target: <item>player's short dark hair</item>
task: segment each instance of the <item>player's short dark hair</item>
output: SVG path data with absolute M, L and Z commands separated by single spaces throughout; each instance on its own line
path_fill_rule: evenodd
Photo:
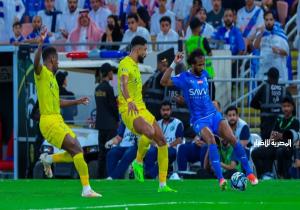
M 230 11 L 234 14 L 236 13 L 234 9 L 230 8 L 227 8 L 224 10 L 224 15 L 225 13 L 225 12 Z
M 201 27 L 201 22 L 197 17 L 193 17 L 190 23 L 190 27 L 192 31 L 193 31 L 199 27 Z
M 127 16 L 127 20 L 131 18 L 135 19 L 137 23 L 139 19 L 137 14 L 132 13 Z
M 163 22 L 169 22 L 167 23 L 171 24 L 171 18 L 167 16 L 163 16 L 160 20 L 160 24 Z
M 15 28 L 13 27 L 18 26 L 22 27 L 22 26 L 21 22 L 17 21 L 13 23 L 12 27 Z
M 190 65 L 195 64 L 196 60 L 194 59 L 197 57 L 202 57 L 206 56 L 204 54 L 200 49 L 197 49 L 193 51 L 192 52 L 189 56 L 187 60 L 187 63 Z
M 272 11 L 266 11 L 264 14 L 264 19 L 265 19 L 267 15 L 271 14 L 274 19 L 274 15 Z
M 57 50 L 53 47 L 47 47 L 43 49 L 42 56 L 43 61 L 49 60 L 48 59 L 52 56 L 57 56 Z
M 147 44 L 147 40 L 144 38 L 140 36 L 135 36 L 132 40 L 130 45 L 131 47 L 131 49 L 138 45 L 143 45 Z
M 284 97 L 281 103 L 283 104 L 284 103 L 288 103 L 294 106 L 295 108 L 295 104 L 293 98 L 291 96 L 287 96 L 285 97 Z
M 235 113 L 238 114 L 238 110 L 236 106 L 230 106 L 226 109 L 225 113 L 227 116 L 228 112 L 233 111 L 237 112 Z
M 171 109 L 172 105 L 171 102 L 166 100 L 162 102 L 160 107 L 167 106 L 169 106 Z

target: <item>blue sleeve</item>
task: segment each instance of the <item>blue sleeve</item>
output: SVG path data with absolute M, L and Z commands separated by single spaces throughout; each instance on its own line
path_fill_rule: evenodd
M 178 124 L 175 135 L 176 138 L 183 138 L 184 131 L 183 124 L 181 123 L 179 124 Z
M 184 81 L 184 75 L 182 72 L 181 74 L 171 77 L 171 79 L 174 85 L 175 86 L 181 89 L 184 89 L 185 84 L 184 83 L 185 79 Z
M 250 138 L 250 131 L 248 126 L 246 125 L 245 124 L 241 131 L 239 138 L 241 140 L 249 140 Z
M 230 158 L 230 161 L 235 161 L 238 165 L 239 162 L 239 160 L 233 151 Z
M 212 38 L 213 39 L 217 40 L 221 40 L 220 31 L 220 27 L 218 30 L 213 33 Z
M 237 36 L 237 40 L 238 50 L 241 51 L 245 51 L 245 44 L 244 40 L 242 36 L 242 33 L 238 30 L 236 30 Z
M 124 133 L 126 128 L 125 124 L 123 122 L 122 120 L 117 131 L 117 134 L 121 137 L 123 138 Z
M 10 44 L 14 43 L 15 41 L 15 39 L 14 38 L 10 38 Z

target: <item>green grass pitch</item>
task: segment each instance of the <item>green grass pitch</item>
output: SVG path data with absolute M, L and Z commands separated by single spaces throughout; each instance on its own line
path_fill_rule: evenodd
M 79 180 L 0 180 L 0 209 L 6 210 L 15 209 L 64 209 L 68 210 L 75 209 L 114 209 L 131 210 L 144 209 L 148 210 L 152 209 L 171 210 L 190 210 L 194 209 L 205 210 L 209 209 L 216 210 L 220 209 L 229 210 L 243 210 L 247 209 L 252 210 L 295 210 L 300 208 L 300 181 L 292 180 L 278 181 L 280 180 L 262 181 L 256 187 L 248 186 L 246 191 L 242 192 L 233 190 L 228 187 L 227 191 L 222 192 L 220 191 L 216 180 L 196 180 L 170 181 L 169 185 L 179 191 L 176 193 L 157 193 L 157 189 L 158 185 L 157 181 L 145 181 L 145 183 L 139 183 L 134 180 L 112 181 L 92 180 L 91 184 L 95 191 L 102 193 L 103 198 L 83 198 L 80 196 L 81 188 Z

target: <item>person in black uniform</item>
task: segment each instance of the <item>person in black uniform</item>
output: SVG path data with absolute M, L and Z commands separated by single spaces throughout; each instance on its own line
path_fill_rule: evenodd
M 157 55 L 157 69 L 153 75 L 147 80 L 143 86 L 143 99 L 145 103 L 148 110 L 155 116 L 156 120 L 160 120 L 160 110 L 161 102 L 163 101 L 164 97 L 165 87 L 161 86 L 160 81 L 165 71 L 172 62 L 175 56 L 174 52 L 174 48 L 171 48 Z
M 282 142 L 286 143 L 289 139 L 285 139 L 283 135 L 285 131 L 287 131 L 291 129 L 299 133 L 299 122 L 295 116 L 295 104 L 292 98 L 289 96 L 282 99 L 282 106 L 283 116 L 279 116 L 275 122 L 275 126 L 272 130 L 270 137 L 270 145 L 263 145 L 253 150 L 251 156 L 256 168 L 257 173 L 258 177 L 263 177 L 263 175 L 272 176 L 274 175 L 272 173 L 273 161 L 277 159 L 277 174 L 279 178 L 290 178 L 289 169 L 292 165 L 293 145 L 288 146 L 284 145 L 276 146 L 275 142 L 276 143 Z
M 96 76 L 96 80 L 100 78 L 99 75 L 102 74 L 102 79 L 98 86 L 97 86 L 95 90 L 96 110 L 96 128 L 99 132 L 98 136 L 99 154 L 99 178 L 106 178 L 106 155 L 107 151 L 105 147 L 105 143 L 117 135 L 117 132 L 119 117 L 116 98 L 114 94 L 113 87 L 109 83 L 109 81 L 113 80 L 113 73 L 116 68 L 107 63 L 104 63 L 97 71 Z
M 268 80 L 256 93 L 251 102 L 251 107 L 255 109 L 259 109 L 261 113 L 260 114 L 260 122 L 261 138 L 264 140 L 269 138 L 272 130 L 275 124 L 277 118 L 279 114 L 282 114 L 281 105 L 282 99 L 287 96 L 290 96 L 290 94 L 287 90 L 284 84 L 278 84 L 279 76 L 279 71 L 273 67 L 269 69 L 268 74 Z
M 60 71 L 56 73 L 56 78 L 59 88 L 59 92 L 60 98 L 68 100 L 75 100 L 75 95 L 73 92 L 69 91 L 66 89 L 67 85 L 67 78 L 68 74 L 69 73 Z M 62 116 L 66 123 L 70 124 L 74 124 L 74 116 L 76 116 L 78 112 L 78 109 L 76 105 L 74 106 L 73 106 L 61 108 L 61 112 Z

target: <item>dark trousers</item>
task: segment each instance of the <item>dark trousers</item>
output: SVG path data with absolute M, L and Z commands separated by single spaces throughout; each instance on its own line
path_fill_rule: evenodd
M 107 150 L 105 147 L 105 143 L 111 139 L 116 136 L 117 132 L 115 129 L 107 130 L 109 129 L 99 129 L 98 137 L 99 153 L 98 157 L 99 163 L 99 178 L 105 178 L 107 177 L 106 170 L 106 158 Z
M 123 179 L 126 171 L 134 159 L 135 159 L 137 151 L 137 146 L 125 147 L 116 146 L 111 149 L 107 154 L 107 159 L 106 157 L 107 163 L 107 170 L 108 176 L 109 176 L 114 179 Z
M 271 146 L 271 145 L 267 147 L 263 146 L 257 148 L 253 150 L 251 156 L 253 161 L 255 165 L 258 178 L 261 178 L 262 175 L 267 172 L 272 172 L 274 159 L 275 160 L 277 160 L 277 172 L 279 177 L 286 178 L 290 178 L 289 171 L 290 165 L 291 167 L 293 151 L 292 148 L 283 146 L 277 147 Z
M 194 143 L 186 143 L 179 146 L 178 151 L 177 157 L 178 169 L 180 171 L 186 171 L 187 169 L 187 164 L 188 162 L 193 163 L 200 161 L 203 167 L 204 158 L 205 160 L 205 155 L 207 151 L 208 146 L 206 145 L 205 145 L 201 147 L 198 146 Z

